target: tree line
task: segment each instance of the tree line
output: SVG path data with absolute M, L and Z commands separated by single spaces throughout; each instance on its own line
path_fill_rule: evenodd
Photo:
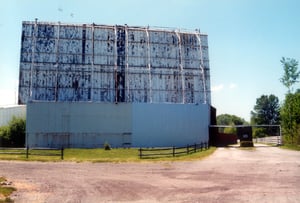
M 268 95 L 263 95 L 256 99 L 256 103 L 251 113 L 251 118 L 250 125 L 281 125 L 282 129 L 283 139 L 284 143 L 288 144 L 299 145 L 300 143 L 300 87 L 296 86 L 299 82 L 300 76 L 300 72 L 298 69 L 298 61 L 294 59 L 290 58 L 286 58 L 282 57 L 280 61 L 283 68 L 283 75 L 280 79 L 280 81 L 287 89 L 284 101 L 280 104 L 278 97 L 272 94 Z M 227 114 L 217 116 L 217 121 L 218 125 L 232 125 L 249 124 L 244 120 L 236 116 Z M 255 128 L 253 131 L 253 137 L 262 137 L 268 135 L 273 135 L 278 134 L 278 128 L 270 127 L 263 128 Z M 234 127 L 222 130 L 226 133 L 234 133 Z

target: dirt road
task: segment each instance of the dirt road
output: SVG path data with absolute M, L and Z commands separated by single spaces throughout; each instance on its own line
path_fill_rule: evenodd
M 12 197 L 16 202 L 140 202 L 257 202 L 300 202 L 300 152 L 285 150 L 273 147 L 260 147 L 250 150 L 243 150 L 236 148 L 218 148 L 214 154 L 204 160 L 187 162 L 135 163 L 79 163 L 61 162 L 53 163 L 0 161 L 0 176 L 4 176 L 11 181 L 18 190 Z

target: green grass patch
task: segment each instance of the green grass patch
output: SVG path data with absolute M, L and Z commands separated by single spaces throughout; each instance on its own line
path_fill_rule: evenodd
M 182 161 L 195 160 L 203 158 L 208 156 L 214 152 L 216 148 L 211 146 L 208 150 L 205 150 L 194 153 L 186 154 L 179 155 L 174 157 L 162 157 L 142 159 L 139 158 L 139 152 L 138 148 L 128 148 L 130 149 L 117 148 L 119 149 L 113 148 L 110 150 L 106 150 L 102 148 L 94 149 L 68 149 L 68 148 L 64 150 L 64 161 L 81 162 L 134 162 L 169 161 Z M 60 156 L 49 156 L 29 155 L 28 159 L 26 158 L 26 154 L 0 154 L 0 159 L 5 160 L 11 160 L 34 161 L 61 161 Z M 48 152 L 53 154 L 53 151 L 49 150 L 44 150 L 43 153 L 47 154 Z
M 16 189 L 12 187 L 7 187 L 9 186 L 2 185 L 2 183 L 7 181 L 4 177 L 0 177 L 0 203 L 5 203 L 12 202 L 14 201 L 9 198 L 9 197 L 15 190 L 16 192 Z
M 0 149 L 0 159 L 3 160 L 13 160 L 32 161 L 57 161 L 61 160 L 60 151 L 61 150 L 29 150 L 29 157 L 27 160 L 26 155 L 26 149 Z
M 139 158 L 139 152 L 137 148 L 123 149 L 116 149 L 112 148 L 111 150 L 97 149 L 65 149 L 65 156 L 64 160 L 70 161 L 81 162 L 87 161 L 94 162 L 136 162 L 159 161 L 167 161 L 194 160 L 203 158 L 210 155 L 214 152 L 216 148 L 212 147 L 205 151 L 184 155 L 172 157 L 158 157 L 142 159 Z
M 280 147 L 280 148 L 292 150 L 300 151 L 300 145 L 285 144 L 281 146 Z

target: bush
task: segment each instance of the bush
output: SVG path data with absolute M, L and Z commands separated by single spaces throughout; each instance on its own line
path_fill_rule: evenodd
M 111 150 L 111 147 L 109 143 L 107 142 L 105 142 L 104 145 L 104 149 L 107 150 Z
M 268 136 L 267 129 L 265 128 L 254 128 L 253 131 L 253 137 L 255 138 L 259 138 Z
M 240 147 L 254 147 L 254 145 L 252 141 L 241 141 L 240 143 Z
M 26 133 L 25 130 L 26 126 L 26 122 L 24 118 L 19 118 L 13 117 L 12 119 L 7 126 L 2 126 L 0 129 L 0 146 L 9 147 L 24 147 L 25 145 L 25 137 Z

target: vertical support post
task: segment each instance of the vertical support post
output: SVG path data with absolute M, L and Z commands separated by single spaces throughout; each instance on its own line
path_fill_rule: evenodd
M 139 148 L 139 156 L 141 160 L 142 157 L 142 148 Z
M 56 83 L 55 86 L 55 96 L 54 100 L 57 101 L 58 101 L 58 84 L 59 86 L 58 82 L 59 84 L 58 79 L 59 59 L 59 47 L 60 33 L 60 29 L 61 25 L 59 21 L 58 24 L 57 37 L 55 41 L 56 41 L 56 60 L 55 67 L 56 65 L 55 74 Z
M 185 77 L 183 63 L 184 61 L 183 60 L 182 45 L 180 35 L 180 33 L 176 31 L 176 33 L 178 40 L 179 55 L 179 59 L 180 69 L 181 74 L 182 90 L 182 103 L 185 103 Z
M 196 149 L 197 145 L 195 142 L 194 147 L 194 151 L 196 154 Z
M 65 159 L 64 158 L 64 147 L 62 145 L 61 152 L 61 160 Z
M 200 145 L 200 149 L 202 152 L 203 146 L 203 142 L 201 142 Z
M 29 151 L 29 147 L 27 145 L 26 152 L 26 157 L 28 160 Z
M 129 58 L 128 54 L 129 50 L 129 46 L 128 33 L 128 26 L 126 23 L 124 28 L 125 30 L 125 50 L 124 48 L 125 56 L 125 60 L 124 75 L 125 79 L 124 86 L 124 100 L 125 102 L 129 102 L 130 100 L 129 92 L 130 92 L 128 77 L 129 75 L 129 62 L 128 64 Z
M 279 138 L 280 136 L 279 140 L 280 139 L 278 144 L 281 145 L 282 145 L 282 132 L 281 125 L 279 125 L 280 134 Z
M 35 62 L 35 56 L 36 42 L 37 38 L 36 40 L 38 34 L 37 33 L 37 23 L 38 19 L 36 17 L 34 25 L 34 30 L 32 35 L 33 39 L 32 39 L 33 41 L 32 45 L 31 68 L 30 73 L 31 71 L 30 76 L 30 85 L 29 92 L 30 96 L 29 97 L 32 102 L 33 98 L 33 77 Z
M 187 154 L 189 154 L 189 145 L 187 145 L 186 150 Z
M 115 82 L 114 80 L 115 86 L 115 96 L 114 100 L 116 104 L 117 102 L 117 87 L 116 89 L 117 83 L 117 62 L 118 58 L 117 43 L 117 25 L 115 25 L 114 28 L 115 35 L 114 44 L 115 51 L 114 52 L 114 76 Z
M 173 145 L 173 157 L 175 157 L 175 147 Z
M 94 29 L 95 25 L 93 22 L 92 27 L 92 54 L 91 69 L 91 79 L 90 77 L 91 83 L 91 88 L 90 86 L 91 90 L 90 90 L 91 92 L 91 97 L 90 101 L 94 101 L 94 86 L 95 88 L 94 83 Z
M 148 30 L 148 26 L 146 29 L 147 41 L 147 60 L 149 75 L 149 102 L 152 103 L 152 84 L 151 69 L 151 55 L 150 42 L 150 38 Z
M 202 48 L 202 44 L 200 35 L 200 31 L 199 33 L 196 33 L 196 36 L 198 40 L 200 49 L 200 66 L 202 77 L 203 91 L 204 95 L 204 99 L 203 103 L 205 104 L 208 103 L 207 98 L 208 96 L 207 95 L 208 93 L 206 89 L 206 80 L 204 66 L 203 59 Z

